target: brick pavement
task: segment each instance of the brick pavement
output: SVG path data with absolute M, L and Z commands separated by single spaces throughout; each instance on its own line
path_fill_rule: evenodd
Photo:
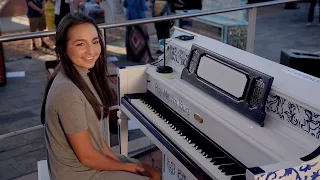
M 4 17 L 8 17 L 21 16 L 26 15 L 27 10 L 26 9 L 26 0 L 1 0 L 3 1 L 7 1 L 7 2 L 2 9 L 0 13 L 0 17 L 2 18 Z

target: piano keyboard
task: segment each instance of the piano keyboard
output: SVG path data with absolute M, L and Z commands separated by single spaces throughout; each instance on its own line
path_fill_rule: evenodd
M 179 115 L 150 92 L 143 94 L 125 95 L 125 97 L 135 109 L 145 117 L 149 122 L 163 133 L 169 139 L 179 145 L 183 152 L 197 160 L 196 164 L 201 164 L 209 172 L 214 175 L 215 178 L 225 180 L 229 179 L 234 180 L 240 180 L 245 179 L 246 168 L 239 162 L 220 147 L 206 137 L 199 131 L 194 128 Z

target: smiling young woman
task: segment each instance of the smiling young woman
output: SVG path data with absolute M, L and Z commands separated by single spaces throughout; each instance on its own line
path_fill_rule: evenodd
M 105 48 L 100 32 L 93 19 L 81 13 L 67 14 L 62 20 L 57 28 L 56 35 L 56 53 L 60 63 L 51 77 L 45 90 L 41 116 L 42 123 L 45 124 L 45 138 L 47 149 L 48 166 L 51 180 L 87 180 L 91 179 L 100 180 L 114 179 L 118 180 L 127 179 L 142 180 L 149 179 L 160 180 L 160 174 L 155 168 L 142 164 L 137 160 L 123 156 L 114 154 L 104 141 L 101 130 L 101 120 L 109 115 L 108 111 L 111 101 L 111 94 L 107 79 L 108 77 L 107 68 L 105 62 L 106 57 Z

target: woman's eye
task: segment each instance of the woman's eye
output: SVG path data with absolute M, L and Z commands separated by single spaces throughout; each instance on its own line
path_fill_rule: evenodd
M 75 46 L 84 46 L 86 44 L 82 43 L 80 43 Z
M 96 44 L 99 44 L 99 41 L 95 41 L 92 43 Z

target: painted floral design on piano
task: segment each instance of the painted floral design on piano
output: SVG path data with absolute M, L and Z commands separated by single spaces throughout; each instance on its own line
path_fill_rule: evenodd
M 306 164 L 279 170 L 265 173 L 261 174 L 255 175 L 255 180 L 266 180 L 285 179 L 305 180 L 315 180 L 319 178 L 320 178 L 320 163 L 318 162 L 317 162 L 310 164 Z
M 267 100 L 266 107 L 267 112 L 270 112 L 275 113 L 282 119 L 284 119 L 283 106 L 285 102 L 285 99 L 278 97 L 280 96 L 272 95 L 271 92 Z
M 188 57 L 189 57 L 188 53 L 187 53 L 182 50 L 177 48 L 178 47 L 172 46 L 171 47 L 171 60 L 176 63 L 177 63 L 181 66 L 185 67 L 188 61 Z
M 305 108 L 297 104 L 291 102 L 277 95 L 270 93 L 266 105 L 266 110 L 267 114 L 275 118 L 287 121 L 289 123 L 294 126 L 315 137 L 320 140 L 320 115 Z

